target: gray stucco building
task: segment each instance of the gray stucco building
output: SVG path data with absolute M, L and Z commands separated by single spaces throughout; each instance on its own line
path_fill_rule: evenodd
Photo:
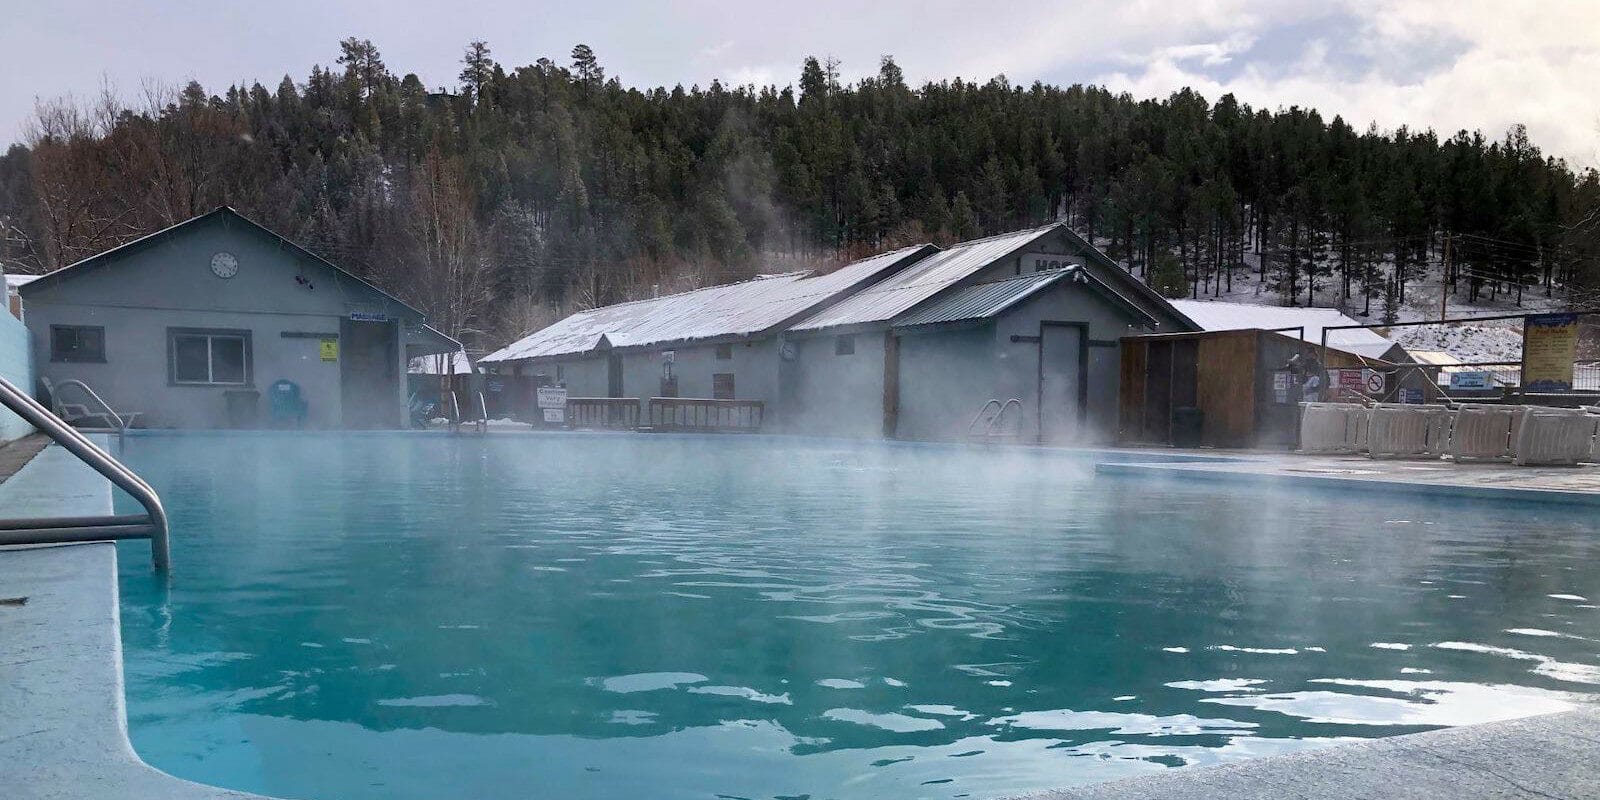
M 82 380 L 120 412 L 140 412 L 142 423 L 152 427 L 205 428 L 266 426 L 272 420 L 267 388 L 283 379 L 297 384 L 304 405 L 303 426 L 317 428 L 383 428 L 407 424 L 405 373 L 408 358 L 460 347 L 426 325 L 423 313 L 225 207 L 39 277 L 21 288 L 38 374 L 55 382 Z
M 1058 224 L 938 248 L 930 245 L 900 250 L 848 265 L 829 276 L 777 276 L 581 312 L 482 359 L 491 371 L 543 374 L 567 385 L 573 397 L 695 397 L 761 400 L 767 405 L 767 429 L 822 435 L 924 439 L 958 439 L 986 401 L 1016 398 L 1023 408 L 1009 422 L 1022 441 L 1087 444 L 1115 438 L 1120 338 L 1134 333 L 1196 331 L 1188 317 L 1068 229 Z

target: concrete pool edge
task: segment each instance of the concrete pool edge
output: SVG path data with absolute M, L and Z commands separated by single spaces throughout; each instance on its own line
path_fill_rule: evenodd
M 0 645 L 0 780 L 9 799 L 50 800 L 109 798 L 180 800 L 271 800 L 259 796 L 185 781 L 155 769 L 137 756 L 128 737 L 124 690 L 115 544 L 89 544 L 0 548 L 0 598 L 27 597 L 25 604 L 0 607 L 0 625 L 6 634 Z M 36 516 L 103 514 L 112 510 L 111 484 L 53 444 L 0 485 L 0 505 Z
M 1519 486 L 1492 486 L 1428 482 L 1419 480 L 1405 481 L 1391 478 L 1252 471 L 1253 460 L 1241 459 L 1223 465 L 1167 462 L 1141 463 L 1134 461 L 1096 463 L 1095 472 L 1099 475 L 1217 481 L 1285 487 L 1303 486 L 1322 489 L 1375 491 L 1401 495 L 1479 500 L 1546 503 L 1581 506 L 1600 506 L 1600 493 Z
M 15 798 L 174 798 L 178 800 L 267 800 L 261 796 L 192 783 L 156 770 L 137 757 L 128 738 L 123 681 L 115 546 L 102 544 L 0 550 L 0 597 L 30 596 L 27 606 L 0 608 L 0 623 L 8 632 L 0 658 L 0 738 L 0 781 Z M 1596 756 L 1600 754 L 1600 711 L 1586 710 L 1367 741 L 1211 767 L 1186 768 L 1120 781 L 1026 795 L 1037 800 L 1105 800 L 1177 798 L 1274 798 L 1288 796 L 1343 798 L 1404 795 L 1410 797 L 1594 797 Z M 0 502 L 34 491 L 25 506 L 31 515 L 103 513 L 111 507 L 111 486 L 58 447 L 50 447 L 0 488 Z M 1181 479 L 1204 479 L 1208 474 L 1192 468 Z
M 1600 748 L 1600 709 L 1584 709 L 1370 740 L 1212 766 L 1180 769 L 1080 787 L 1026 794 L 1014 800 L 1275 800 L 1290 797 L 1348 800 L 1382 797 L 1431 798 L 1574 798 L 1600 796 L 1600 771 L 1594 767 Z

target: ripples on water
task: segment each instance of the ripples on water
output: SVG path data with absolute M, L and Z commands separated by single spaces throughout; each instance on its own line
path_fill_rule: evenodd
M 259 792 L 305 798 L 574 797 L 983 797 L 1567 708 L 1600 690 L 1595 529 L 1583 512 L 1342 494 L 1272 493 L 1244 487 L 1094 478 L 1087 461 L 1069 455 L 766 439 L 593 436 L 242 435 L 130 438 L 127 457 L 161 492 L 173 516 L 176 575 L 170 590 L 158 590 L 136 545 L 124 545 L 123 619 L 132 739 L 145 759 L 180 776 Z

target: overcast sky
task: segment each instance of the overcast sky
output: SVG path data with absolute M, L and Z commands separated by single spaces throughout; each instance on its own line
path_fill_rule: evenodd
M 1356 125 L 1432 127 L 1444 134 L 1476 127 L 1497 138 L 1513 123 L 1523 122 L 1540 148 L 1585 167 L 1600 164 L 1600 0 L 1063 0 L 990 6 L 981 0 L 912 2 L 719 2 L 478 0 L 454 4 L 393 0 L 383 3 L 318 0 L 171 2 L 112 0 L 56 0 L 22 3 L 9 0 L 0 34 L 0 142 L 19 139 L 36 97 L 93 96 L 106 81 L 127 98 L 137 97 L 142 83 L 199 81 L 215 94 L 231 82 L 258 81 L 272 88 L 286 73 L 302 83 L 312 63 L 332 64 L 340 37 L 371 38 L 394 73 L 416 72 L 430 88 L 455 84 L 462 47 L 474 37 L 488 40 L 496 60 L 510 68 L 547 56 L 565 65 L 573 43 L 591 44 L 609 73 L 634 86 L 727 82 L 789 85 L 806 54 L 834 55 L 847 79 L 874 72 L 880 55 L 892 54 L 912 81 L 958 77 L 985 80 L 1003 72 L 1012 82 L 1095 83 L 1153 98 L 1189 84 L 1213 101 L 1226 91 L 1255 106 L 1310 106 Z

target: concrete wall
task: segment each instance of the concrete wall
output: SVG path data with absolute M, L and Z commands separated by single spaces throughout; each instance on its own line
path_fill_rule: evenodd
M 1133 318 L 1084 285 L 1062 280 L 986 324 L 952 329 L 933 326 L 901 330 L 898 439 L 951 440 L 964 438 L 972 419 L 987 400 L 1017 398 L 1022 402 L 1021 441 L 1037 441 L 1040 429 L 1039 398 L 1040 342 L 1026 340 L 1013 343 L 1011 336 L 1039 337 L 1042 322 L 1080 323 L 1086 326 L 1087 370 L 1079 379 L 1087 383 L 1087 402 L 1081 440 L 1067 444 L 1094 444 L 1115 441 L 1121 358 L 1116 341 L 1129 333 Z
M 885 331 L 877 330 L 854 334 L 854 354 L 836 355 L 837 336 L 831 335 L 799 337 L 788 340 L 795 353 L 793 360 L 782 363 L 780 384 L 785 388 L 779 415 L 784 431 L 816 435 L 861 438 L 878 437 L 883 434 L 883 408 Z
M 308 404 L 308 427 L 338 427 L 342 422 L 340 361 L 322 362 L 319 338 L 286 337 L 284 333 L 338 336 L 341 321 L 357 311 L 417 323 L 413 314 L 369 287 L 302 254 L 242 220 L 220 214 L 78 269 L 58 282 L 29 284 L 24 297 L 37 372 L 55 381 L 82 379 L 119 411 L 142 411 L 144 423 L 154 427 L 215 428 L 228 425 L 224 393 L 234 388 L 261 391 L 281 377 L 298 383 Z M 251 335 L 251 383 L 244 387 L 174 385 L 169 379 L 168 331 L 171 326 L 247 330 Z M 104 326 L 105 363 L 52 362 L 50 325 Z M 403 339 L 395 349 L 395 427 L 404 425 L 406 354 Z M 223 250 L 237 256 L 239 271 L 233 278 L 218 278 L 209 269 L 212 255 Z M 264 395 L 259 402 L 259 420 L 267 420 L 269 405 Z
M 950 330 L 912 330 L 901 332 L 899 354 L 900 389 L 895 438 L 918 440 L 957 440 L 965 437 L 972 419 L 989 398 L 1016 396 L 1018 391 L 997 386 L 996 379 L 1011 365 L 1004 363 L 1034 352 L 1015 347 L 998 345 L 994 335 L 994 324 L 990 323 L 975 327 Z
M 8 313 L 0 313 L 0 375 L 25 392 L 33 392 L 35 383 L 28 331 L 20 321 Z M 32 432 L 32 427 L 7 409 L 0 405 L 0 443 L 10 441 Z

